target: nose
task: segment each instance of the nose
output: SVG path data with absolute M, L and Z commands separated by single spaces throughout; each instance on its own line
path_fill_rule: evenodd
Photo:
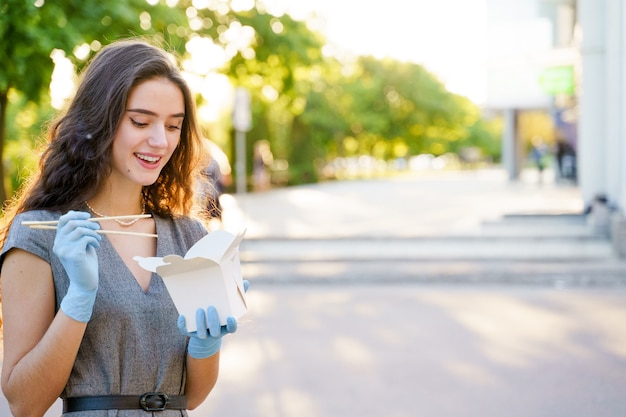
M 167 138 L 166 131 L 164 126 L 155 125 L 151 132 L 149 139 L 148 137 L 148 142 L 149 146 L 156 148 L 166 148 L 168 143 Z

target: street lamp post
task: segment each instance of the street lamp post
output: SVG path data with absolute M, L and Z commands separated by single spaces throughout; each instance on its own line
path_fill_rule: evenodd
M 245 193 L 247 188 L 246 159 L 246 133 L 251 129 L 251 124 L 250 93 L 245 89 L 240 87 L 235 90 L 235 96 L 233 112 L 233 126 L 235 130 L 235 141 L 236 161 L 235 165 L 236 179 L 236 193 L 241 194 Z

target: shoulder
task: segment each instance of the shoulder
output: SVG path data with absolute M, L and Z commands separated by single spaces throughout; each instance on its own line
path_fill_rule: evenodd
M 58 220 L 60 213 L 43 210 L 33 210 L 17 214 L 12 222 L 5 242 L 0 253 L 0 264 L 2 263 L 7 252 L 14 248 L 21 249 L 34 254 L 50 263 L 51 252 L 55 236 L 55 230 L 33 229 L 21 223 L 25 221 L 35 221 Z
M 23 221 L 37 221 L 58 220 L 61 214 L 57 212 L 53 211 L 43 210 L 32 210 L 23 212 L 16 215 L 13 224 L 14 226 L 17 222 L 21 223 Z
M 167 218 L 155 216 L 155 221 L 157 225 L 157 231 L 159 241 L 169 240 L 174 247 L 178 247 L 185 251 L 208 233 L 207 229 L 199 219 L 188 216 L 175 216 Z
M 190 233 L 194 233 L 203 235 L 207 233 L 207 231 L 203 223 L 198 219 L 194 217 L 188 216 L 176 216 L 172 218 L 172 222 L 175 227 L 179 229 Z

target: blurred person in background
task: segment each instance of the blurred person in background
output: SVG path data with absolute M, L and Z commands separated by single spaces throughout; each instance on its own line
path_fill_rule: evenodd
M 208 151 L 210 161 L 202 171 L 200 181 L 200 192 L 201 204 L 205 209 L 205 214 L 209 221 L 214 220 L 221 222 L 223 209 L 220 198 L 227 188 L 232 182 L 231 166 L 228 157 L 216 143 L 208 139 L 204 139 L 204 143 Z
M 545 158 L 547 153 L 547 148 L 542 137 L 540 136 L 536 135 L 531 138 L 531 142 L 530 157 L 533 163 L 538 170 L 539 178 L 539 182 L 542 181 L 544 169 L 546 168 Z
M 259 140 L 254 144 L 253 163 L 253 187 L 255 191 L 264 191 L 269 189 L 271 185 L 271 176 L 270 169 L 273 163 L 273 155 L 271 151 L 269 142 L 266 140 Z

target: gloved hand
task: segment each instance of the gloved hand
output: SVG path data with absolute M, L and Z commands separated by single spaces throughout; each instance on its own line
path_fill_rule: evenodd
M 237 330 L 237 320 L 233 317 L 227 317 L 225 326 L 221 326 L 218 312 L 214 306 L 209 306 L 206 311 L 200 308 L 196 310 L 196 326 L 197 330 L 193 332 L 188 332 L 187 330 L 185 317 L 181 315 L 178 318 L 178 327 L 181 334 L 190 337 L 188 348 L 188 352 L 191 357 L 198 359 L 202 359 L 210 357 L 219 351 L 221 346 L 222 337 Z M 250 282 L 244 279 L 244 291 L 247 291 Z
M 90 217 L 89 213 L 76 211 L 70 211 L 59 218 L 53 249 L 54 254 L 58 257 L 67 273 L 70 282 L 67 293 L 61 302 L 61 308 L 66 315 L 78 321 L 88 322 L 91 316 L 97 292 L 99 279 L 98 272 L 98 262 L 96 250 L 100 245 L 101 235 L 95 232 L 101 227 L 97 222 L 87 221 Z

